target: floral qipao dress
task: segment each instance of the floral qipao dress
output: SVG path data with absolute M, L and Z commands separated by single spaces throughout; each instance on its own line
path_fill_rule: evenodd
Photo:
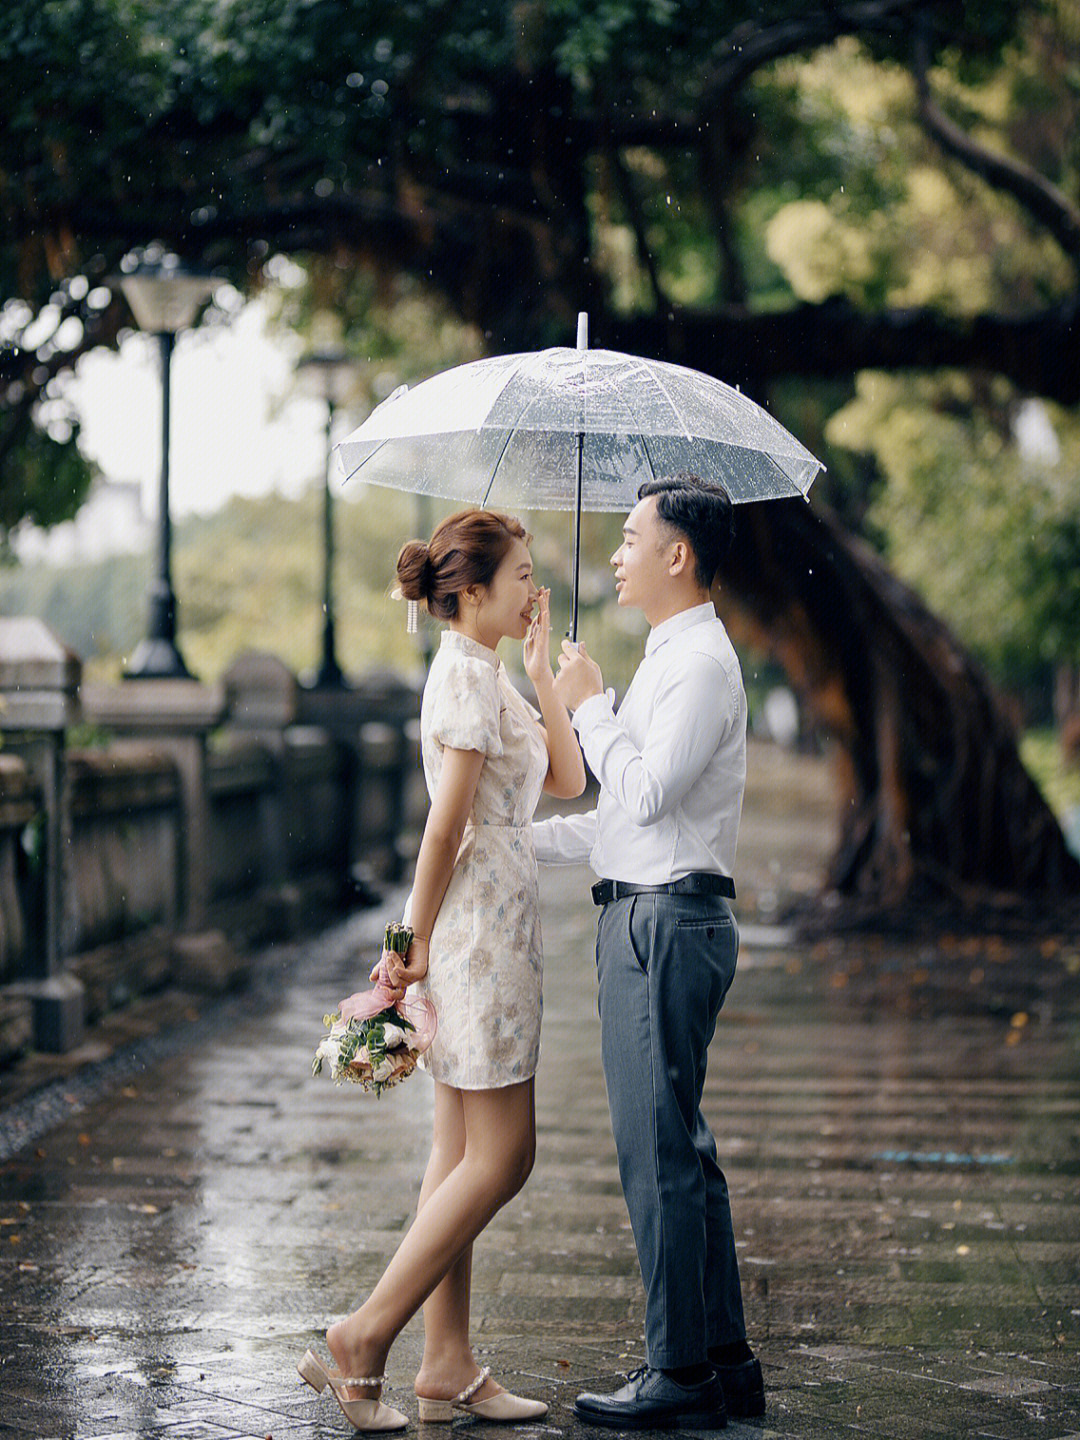
M 537 713 L 515 690 L 495 652 L 449 629 L 431 665 L 421 709 L 422 758 L 428 791 L 434 797 L 446 748 L 479 751 L 485 756 L 470 817 L 430 940 L 428 976 L 416 988 L 433 1002 L 439 1019 L 436 1038 L 420 1062 L 438 1080 L 461 1089 L 496 1088 L 530 1079 L 538 1065 L 542 1004 L 543 955 L 538 903 L 538 878 L 531 823 L 548 769 L 548 756 Z

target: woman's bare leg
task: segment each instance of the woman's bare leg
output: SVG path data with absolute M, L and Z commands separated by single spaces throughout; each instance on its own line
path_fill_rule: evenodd
M 531 1080 L 499 1089 L 460 1092 L 465 1131 L 464 1151 L 459 1162 L 430 1190 L 410 1228 L 379 1282 L 363 1306 L 327 1330 L 327 1343 L 343 1374 L 355 1376 L 381 1375 L 393 1339 L 451 1271 L 497 1211 L 520 1190 L 532 1168 L 535 1149 L 534 1086 Z M 475 1376 L 474 1362 L 461 1374 L 443 1377 L 449 1389 L 445 1397 L 435 1388 L 424 1392 L 435 1398 L 450 1398 Z
M 429 1388 L 445 1374 L 474 1373 L 477 1368 L 469 1339 L 472 1244 L 468 1244 L 424 1304 L 425 1348 L 416 1386 L 418 1393 L 438 1398 L 448 1398 Z M 420 1194 L 418 1210 L 422 1209 L 431 1196 L 464 1158 L 466 1139 L 463 1092 L 436 1082 L 433 1146 Z

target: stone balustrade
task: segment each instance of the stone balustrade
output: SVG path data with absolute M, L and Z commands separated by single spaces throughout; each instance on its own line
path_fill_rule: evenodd
M 419 692 L 396 676 L 379 672 L 341 689 L 309 692 L 273 655 L 241 655 L 217 687 L 186 681 L 128 681 L 117 687 L 82 685 L 79 663 L 35 620 L 0 621 L 0 1068 L 31 1042 L 40 1049 L 67 1050 L 80 1041 L 84 1023 L 167 981 L 221 989 L 243 971 L 243 947 L 317 922 L 380 882 L 399 879 L 423 822 L 426 802 L 417 766 Z M 75 723 L 88 722 L 96 738 L 93 746 L 71 744 Z

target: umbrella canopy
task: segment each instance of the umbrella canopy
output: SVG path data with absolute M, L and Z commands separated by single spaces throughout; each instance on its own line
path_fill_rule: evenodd
M 458 366 L 390 396 L 336 448 L 345 476 L 408 491 L 505 509 L 575 509 L 579 436 L 581 443 L 581 508 L 613 512 L 632 508 L 641 482 L 686 470 L 724 486 L 735 503 L 805 495 L 822 464 L 781 425 L 746 395 L 714 378 L 688 368 L 599 349 L 557 347 L 542 351 L 485 359 Z
M 581 512 L 631 510 L 642 482 L 686 471 L 724 486 L 734 503 L 805 495 L 822 464 L 760 406 L 722 381 L 685 367 L 588 347 L 587 316 L 580 314 L 577 345 L 475 361 L 434 376 L 411 389 L 403 385 L 377 407 L 359 428 L 335 446 L 346 480 L 359 473 L 368 482 L 485 507 L 574 510 L 570 637 L 577 639 Z

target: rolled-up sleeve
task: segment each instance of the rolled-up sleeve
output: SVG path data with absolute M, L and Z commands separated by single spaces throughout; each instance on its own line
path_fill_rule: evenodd
M 634 825 L 651 826 L 675 809 L 702 774 L 725 733 L 738 718 L 740 700 L 723 666 L 711 656 L 692 653 L 673 666 L 655 700 L 644 747 L 639 749 L 622 726 L 607 696 L 592 696 L 575 711 L 574 722 L 588 764 L 604 788 Z

